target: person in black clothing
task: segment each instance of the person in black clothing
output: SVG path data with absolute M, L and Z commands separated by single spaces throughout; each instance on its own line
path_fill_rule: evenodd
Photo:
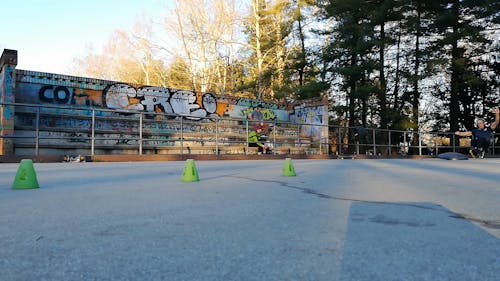
M 477 123 L 477 128 L 472 129 L 471 131 L 461 132 L 457 131 L 454 135 L 463 136 L 472 136 L 470 153 L 473 158 L 479 157 L 484 158 L 485 152 L 489 147 L 493 133 L 496 128 L 500 122 L 500 108 L 494 109 L 495 116 L 495 120 L 489 128 L 486 125 L 485 119 L 478 119 L 476 125 Z

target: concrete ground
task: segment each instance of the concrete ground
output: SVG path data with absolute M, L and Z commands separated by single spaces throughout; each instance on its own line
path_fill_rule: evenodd
M 185 162 L 71 163 L 35 163 L 35 169 L 41 188 L 31 190 L 11 190 L 18 164 L 0 164 L 0 280 L 18 280 L 376 280 L 498 280 L 500 265 L 500 159 L 457 161 L 425 159 L 421 160 L 293 160 L 297 177 L 281 177 L 284 160 L 250 161 L 195 161 L 201 181 L 187 183 L 180 181 Z

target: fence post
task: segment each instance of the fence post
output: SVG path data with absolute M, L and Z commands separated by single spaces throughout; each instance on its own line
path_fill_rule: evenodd
M 143 155 L 142 154 L 143 148 L 142 150 L 143 142 L 143 114 L 141 111 L 139 121 L 139 155 Z
M 496 138 L 496 133 L 493 133 L 493 139 L 492 150 L 492 154 L 495 155 L 496 155 L 496 153 L 495 144 L 497 139 Z
M 421 131 L 418 131 L 419 145 L 419 156 L 423 155 L 422 154 L 422 144 Z
M 248 142 L 249 136 L 249 124 L 248 120 L 245 121 L 246 137 L 246 144 L 245 155 L 247 155 L 249 151 L 249 140 Z
M 301 146 L 300 131 L 300 124 L 298 124 L 297 127 L 297 132 L 298 144 L 299 148 Z
M 184 140 L 183 133 L 183 116 L 179 117 L 181 118 L 180 125 L 181 126 L 180 131 L 180 135 L 181 141 L 180 139 L 181 146 L 180 153 L 182 157 L 183 153 L 183 145 L 184 147 L 183 138 Z
M 218 128 L 219 118 L 216 118 L 215 121 L 215 136 L 216 146 L 215 151 L 216 155 L 219 155 L 219 145 Z
M 94 156 L 95 152 L 95 109 L 92 109 L 91 130 L 91 155 Z
M 391 130 L 388 130 L 388 156 L 391 156 L 392 154 L 391 136 Z
M 40 106 L 37 106 L 36 118 L 35 131 L 35 151 L 35 155 L 38 156 L 39 154 L 39 143 L 40 139 L 39 136 L 39 132 L 40 114 Z
M 407 131 L 403 131 L 403 150 L 406 148 L 407 144 L 407 135 L 406 137 Z M 408 150 L 410 147 L 410 146 L 408 143 Z M 409 150 L 408 151 L 409 154 Z
M 276 135 L 277 125 L 275 121 L 273 121 L 273 149 L 276 149 Z
M 452 134 L 453 148 L 453 152 L 456 152 L 455 141 L 456 141 L 455 136 L 455 134 Z
M 317 125 L 322 128 L 319 129 L 320 133 L 319 138 L 319 154 L 322 155 L 322 151 L 323 137 L 323 130 L 322 125 Z
M 438 149 L 438 138 L 437 140 L 438 135 L 436 133 L 435 135 L 435 139 L 434 137 L 435 141 L 435 156 L 437 156 L 439 154 Z
M 342 146 L 343 148 L 342 139 L 342 133 L 340 125 L 338 128 L 338 153 L 336 154 L 341 155 L 342 155 Z
M 329 151 L 330 144 L 329 131 L 329 127 L 328 125 L 324 125 L 326 126 L 327 136 L 326 141 L 325 139 L 326 147 L 326 154 L 329 155 L 330 155 L 330 149 Z
M 372 132 L 373 138 L 373 144 L 374 156 L 378 155 L 377 154 L 376 149 L 376 132 L 374 127 L 372 131 L 373 133 Z

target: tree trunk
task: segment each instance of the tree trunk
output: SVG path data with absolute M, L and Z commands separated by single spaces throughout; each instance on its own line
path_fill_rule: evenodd
M 386 92 L 387 88 L 387 83 L 385 75 L 385 39 L 386 41 L 385 34 L 385 19 L 380 25 L 381 30 L 380 31 L 380 36 L 379 59 L 379 80 L 380 78 L 379 98 L 380 116 L 381 120 L 380 127 L 383 128 L 387 128 L 388 123 L 387 102 L 387 96 Z
M 350 127 L 354 126 L 355 122 L 354 123 L 355 115 L 355 101 L 354 94 L 356 91 L 356 83 L 355 79 L 351 76 L 352 77 L 348 77 L 349 81 L 349 86 L 350 90 L 348 94 L 349 94 L 349 107 L 348 126 Z M 351 67 L 355 66 L 357 61 L 356 58 L 356 54 L 351 54 Z
M 304 80 L 305 68 L 307 64 L 306 51 L 305 42 L 305 38 L 302 23 L 302 18 L 300 0 L 297 8 L 298 10 L 298 30 L 301 49 L 301 54 L 300 58 L 301 62 L 300 66 L 298 70 L 298 82 L 300 86 L 304 85 Z
M 455 0 L 453 3 L 453 7 L 452 10 L 454 14 L 455 18 L 453 25 L 453 32 L 452 39 L 453 37 L 452 47 L 451 70 L 450 93 L 450 102 L 449 106 L 450 114 L 450 129 L 452 132 L 459 130 L 459 123 L 460 109 L 459 105 L 460 85 L 459 79 L 460 77 L 460 68 L 457 62 L 460 56 L 460 51 L 458 47 L 458 40 L 456 35 L 459 31 L 458 23 L 459 15 L 459 0 Z
M 420 78 L 419 72 L 421 56 L 420 49 L 421 27 L 421 17 L 422 9 L 421 5 L 419 1 L 417 1 L 417 21 L 416 25 L 415 54 L 415 60 L 413 80 L 413 86 L 412 109 L 412 120 L 414 124 L 418 127 L 419 121 L 419 108 L 420 94 L 418 85 Z
M 257 59 L 257 80 L 256 87 L 258 100 L 262 98 L 262 86 L 261 88 L 262 79 L 261 79 L 263 68 L 263 60 L 264 62 L 261 46 L 261 40 L 260 19 L 261 21 L 260 15 L 259 0 L 253 0 L 252 5 L 254 21 L 255 35 L 256 37 L 255 48 Z
M 397 44 L 396 59 L 395 79 L 394 84 L 395 84 L 393 94 L 394 99 L 393 106 L 394 110 L 398 110 L 399 106 L 399 95 L 400 75 L 400 57 L 401 47 L 400 49 L 401 41 L 401 23 L 398 32 Z

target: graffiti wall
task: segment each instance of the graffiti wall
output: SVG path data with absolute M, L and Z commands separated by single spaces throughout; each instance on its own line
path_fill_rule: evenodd
M 6 65 L 0 68 L 0 102 L 5 103 L 14 103 L 14 90 L 13 92 L 14 84 L 14 66 Z M 14 106 L 4 105 L 0 107 L 0 135 L 6 136 L 10 136 L 13 134 L 14 126 Z M 9 154 L 13 149 L 13 143 L 12 139 L 8 138 L 2 138 L 0 141 L 0 155 Z
M 22 103 L 58 105 L 99 108 L 132 112 L 159 113 L 182 116 L 184 119 L 199 120 L 206 118 L 219 117 L 245 118 L 260 101 L 244 98 L 233 97 L 223 98 L 211 93 L 203 93 L 169 88 L 135 85 L 117 82 L 36 72 L 18 70 L 17 74 L 16 101 Z M 263 103 L 265 120 L 289 121 L 289 113 L 284 105 Z
M 2 105 L 2 118 L 11 118 L 15 124 L 16 132 L 20 135 L 32 135 L 36 127 L 40 130 L 41 143 L 48 142 L 53 144 L 76 143 L 89 143 L 92 122 L 91 115 L 101 118 L 94 125 L 94 129 L 101 132 L 102 143 L 119 144 L 126 139 L 133 139 L 127 143 L 136 143 L 138 126 L 146 133 L 150 134 L 151 142 L 172 145 L 177 145 L 168 134 L 179 134 L 179 120 L 186 120 L 183 126 L 183 132 L 197 134 L 196 138 L 213 138 L 215 129 L 209 125 L 222 118 L 233 120 L 240 127 L 219 127 L 216 131 L 229 134 L 233 131 L 237 135 L 242 135 L 246 132 L 242 125 L 242 120 L 246 120 L 260 103 L 263 108 L 262 113 L 266 122 L 301 123 L 300 136 L 318 139 L 325 137 L 329 130 L 315 125 L 327 125 L 327 104 L 303 101 L 299 104 L 288 104 L 266 103 L 255 99 L 221 96 L 214 94 L 152 86 L 136 85 L 120 82 L 22 70 L 7 66 L 0 82 L 5 103 L 14 101 L 27 106 L 16 107 L 16 113 L 11 113 Z M 145 121 L 141 126 L 137 121 L 140 115 Z M 40 109 L 27 105 L 43 105 Z M 101 119 L 107 117 L 113 117 L 112 121 Z
M 325 106 L 325 101 L 321 99 L 316 100 L 312 100 L 294 105 L 291 114 L 290 120 L 292 123 L 301 124 L 300 129 L 300 135 L 304 137 L 310 137 L 314 141 L 324 141 L 328 136 L 328 115 L 327 106 Z

